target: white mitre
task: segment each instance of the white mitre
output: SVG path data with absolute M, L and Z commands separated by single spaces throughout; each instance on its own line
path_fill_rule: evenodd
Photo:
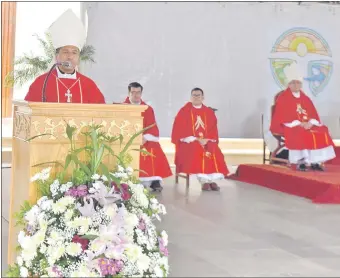
M 284 69 L 284 73 L 286 77 L 287 86 L 291 81 L 296 80 L 302 82 L 303 82 L 303 77 L 300 70 L 295 62 L 292 63 L 292 64 L 285 67 Z
M 81 21 L 74 13 L 71 9 L 66 10 L 49 28 L 48 32 L 50 33 L 53 45 L 55 49 L 65 46 L 69 45 L 78 47 L 79 50 L 81 50 L 85 44 L 86 38 L 86 32 L 84 27 Z

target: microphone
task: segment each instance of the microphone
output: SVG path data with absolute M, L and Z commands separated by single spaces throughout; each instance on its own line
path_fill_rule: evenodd
M 60 65 L 66 67 L 66 68 L 70 68 L 72 66 L 71 62 L 67 61 L 63 62 L 57 62 L 56 65 Z
M 46 102 L 46 91 L 47 81 L 52 71 L 55 67 L 59 65 L 63 66 L 67 68 L 71 68 L 72 66 L 71 62 L 67 61 L 63 62 L 58 62 L 53 65 L 49 71 L 44 81 L 43 87 L 42 90 L 42 102 Z

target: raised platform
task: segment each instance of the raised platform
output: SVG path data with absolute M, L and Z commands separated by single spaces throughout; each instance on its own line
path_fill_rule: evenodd
M 326 165 L 326 172 L 317 172 L 313 171 L 301 172 L 292 169 L 285 166 L 274 165 L 241 164 L 238 168 L 236 174 L 229 177 L 231 179 L 261 186 L 298 196 L 307 198 L 317 203 L 340 204 L 340 165 Z

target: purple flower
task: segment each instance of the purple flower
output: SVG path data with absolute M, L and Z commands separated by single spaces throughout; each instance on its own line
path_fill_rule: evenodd
M 164 241 L 163 239 L 159 237 L 158 240 L 159 244 L 159 248 L 162 255 L 163 254 L 164 256 L 168 256 L 168 250 L 166 246 L 164 245 Z
M 144 219 L 141 218 L 139 221 L 138 228 L 143 231 L 146 229 L 146 224 L 144 220 Z
M 53 266 L 52 269 L 53 272 L 59 276 L 56 277 L 60 278 L 63 277 L 62 273 L 59 271 L 57 266 Z
M 73 187 L 68 190 L 65 194 L 65 196 L 79 197 L 83 197 L 87 195 L 88 193 L 88 189 L 86 185 L 81 185 L 77 187 Z
M 101 275 L 106 276 L 106 275 L 110 275 L 114 276 L 115 275 L 122 269 L 123 265 L 124 264 L 120 261 L 117 261 L 112 259 L 102 258 L 101 257 L 98 261 L 101 272 Z

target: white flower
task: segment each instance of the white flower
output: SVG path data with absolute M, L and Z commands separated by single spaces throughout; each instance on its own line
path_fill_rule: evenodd
M 27 268 L 24 267 L 20 267 L 20 276 L 23 277 L 28 277 L 29 273 Z
M 51 246 L 49 247 L 47 252 L 48 262 L 51 265 L 53 265 L 55 261 L 59 260 L 65 253 L 66 249 L 64 245 L 60 244 L 62 245 L 55 246 L 53 247 Z
M 40 211 L 39 207 L 36 205 L 35 205 L 27 212 L 26 213 L 24 218 L 28 221 L 29 225 L 30 225 L 34 226 L 37 220 L 37 217 Z
M 101 238 L 95 238 L 91 243 L 89 250 L 93 251 L 96 255 L 97 256 L 105 252 L 106 246 L 107 246 L 106 242 L 100 239 Z
M 71 196 L 66 196 L 58 200 L 58 204 L 59 203 L 62 205 L 66 207 L 66 206 L 74 204 L 75 200 L 75 198 Z
M 120 165 L 118 165 L 118 172 L 124 173 L 122 172 L 124 172 L 124 168 Z
M 82 251 L 81 245 L 80 243 L 76 243 L 72 242 L 67 246 L 66 250 L 66 254 L 67 253 L 72 256 L 78 256 Z
M 21 256 L 18 256 L 17 258 L 17 262 L 19 266 L 22 266 L 23 264 L 23 260 Z
M 71 219 L 73 215 L 73 210 L 69 209 L 67 209 L 64 215 L 64 219 L 67 221 Z
M 52 194 L 53 197 L 57 195 L 58 194 L 58 190 L 60 185 L 59 180 L 54 180 L 54 181 L 50 186 L 50 190 Z
M 42 175 L 40 173 L 36 173 L 33 177 L 31 177 L 30 181 L 33 182 L 40 179 L 40 175 Z
M 44 181 L 43 182 L 47 180 L 49 178 L 51 169 L 52 169 L 52 167 L 48 167 L 48 168 L 43 169 L 41 173 L 40 180 Z
M 126 172 L 130 177 L 133 173 L 133 168 L 129 166 L 129 167 L 126 168 Z
M 165 246 L 169 245 L 168 244 L 168 233 L 167 235 L 166 231 L 163 230 L 161 233 L 161 236 L 163 240 Z
M 101 185 L 105 185 L 101 182 L 103 181 L 95 181 L 97 182 L 93 183 L 93 187 L 97 190 L 98 190 L 103 186 Z
M 103 181 L 108 181 L 108 178 L 104 175 L 102 175 L 101 178 Z
M 167 213 L 166 210 L 165 206 L 163 204 L 159 204 L 159 210 L 161 214 L 165 215 Z
M 99 180 L 100 179 L 100 175 L 99 174 L 96 174 L 92 175 L 91 179 L 94 180 Z
M 94 188 L 92 186 L 89 190 L 90 195 L 91 194 L 93 194 L 98 191 Z
M 45 238 L 45 231 L 41 230 L 37 232 L 32 238 L 32 241 L 33 239 L 35 245 L 38 246 L 44 242 Z
M 88 230 L 90 225 L 92 225 L 92 221 L 91 218 L 87 217 L 80 216 L 82 217 L 78 217 L 73 221 L 74 223 L 74 228 L 78 227 L 79 229 L 79 234 L 83 234 L 87 233 Z
M 63 206 L 65 205 L 59 202 L 56 203 L 53 203 L 52 205 L 52 209 L 55 214 L 60 214 L 65 212 L 66 208 L 66 206 Z
M 37 254 L 36 250 L 30 249 L 26 249 L 22 251 L 21 256 L 25 262 L 26 266 L 28 266 L 29 267 L 31 262 L 36 256 Z
M 63 237 L 62 233 L 61 235 L 58 231 L 55 230 L 52 230 L 48 239 L 47 240 L 50 245 L 55 245 L 59 242 L 63 242 L 64 237 Z
M 141 247 L 135 244 L 131 244 L 126 248 L 125 253 L 129 260 L 131 260 L 133 262 L 137 261 L 143 253 Z
M 40 207 L 41 207 L 42 210 L 47 211 L 51 209 L 52 208 L 53 200 L 47 200 L 43 202 Z
M 127 214 L 124 219 L 126 226 L 126 227 L 128 230 L 132 229 L 138 225 L 139 223 L 139 217 L 138 219 L 137 215 L 131 213 L 127 213 Z
M 48 197 L 46 196 L 41 197 L 37 202 L 37 204 L 40 208 L 42 204 L 42 203 L 46 201 L 47 199 L 48 201 Z
M 162 269 L 161 269 L 159 265 L 158 265 L 154 268 L 154 272 L 157 278 L 158 277 L 164 277 L 164 273 Z
M 73 185 L 73 183 L 71 182 L 67 182 L 66 184 L 62 184 L 59 189 L 60 192 L 63 193 L 67 192 Z
M 115 204 L 111 204 L 107 206 L 103 206 L 105 207 L 103 209 L 105 214 L 111 218 L 115 217 L 115 216 L 117 213 L 117 205 Z
M 44 244 L 43 243 L 40 247 L 40 251 L 42 254 L 46 254 L 45 253 L 47 250 L 47 246 Z
M 145 254 L 141 254 L 139 258 L 138 259 L 137 264 L 138 268 L 140 271 L 142 273 L 148 269 L 150 264 L 150 260 L 151 261 L 149 257 Z

